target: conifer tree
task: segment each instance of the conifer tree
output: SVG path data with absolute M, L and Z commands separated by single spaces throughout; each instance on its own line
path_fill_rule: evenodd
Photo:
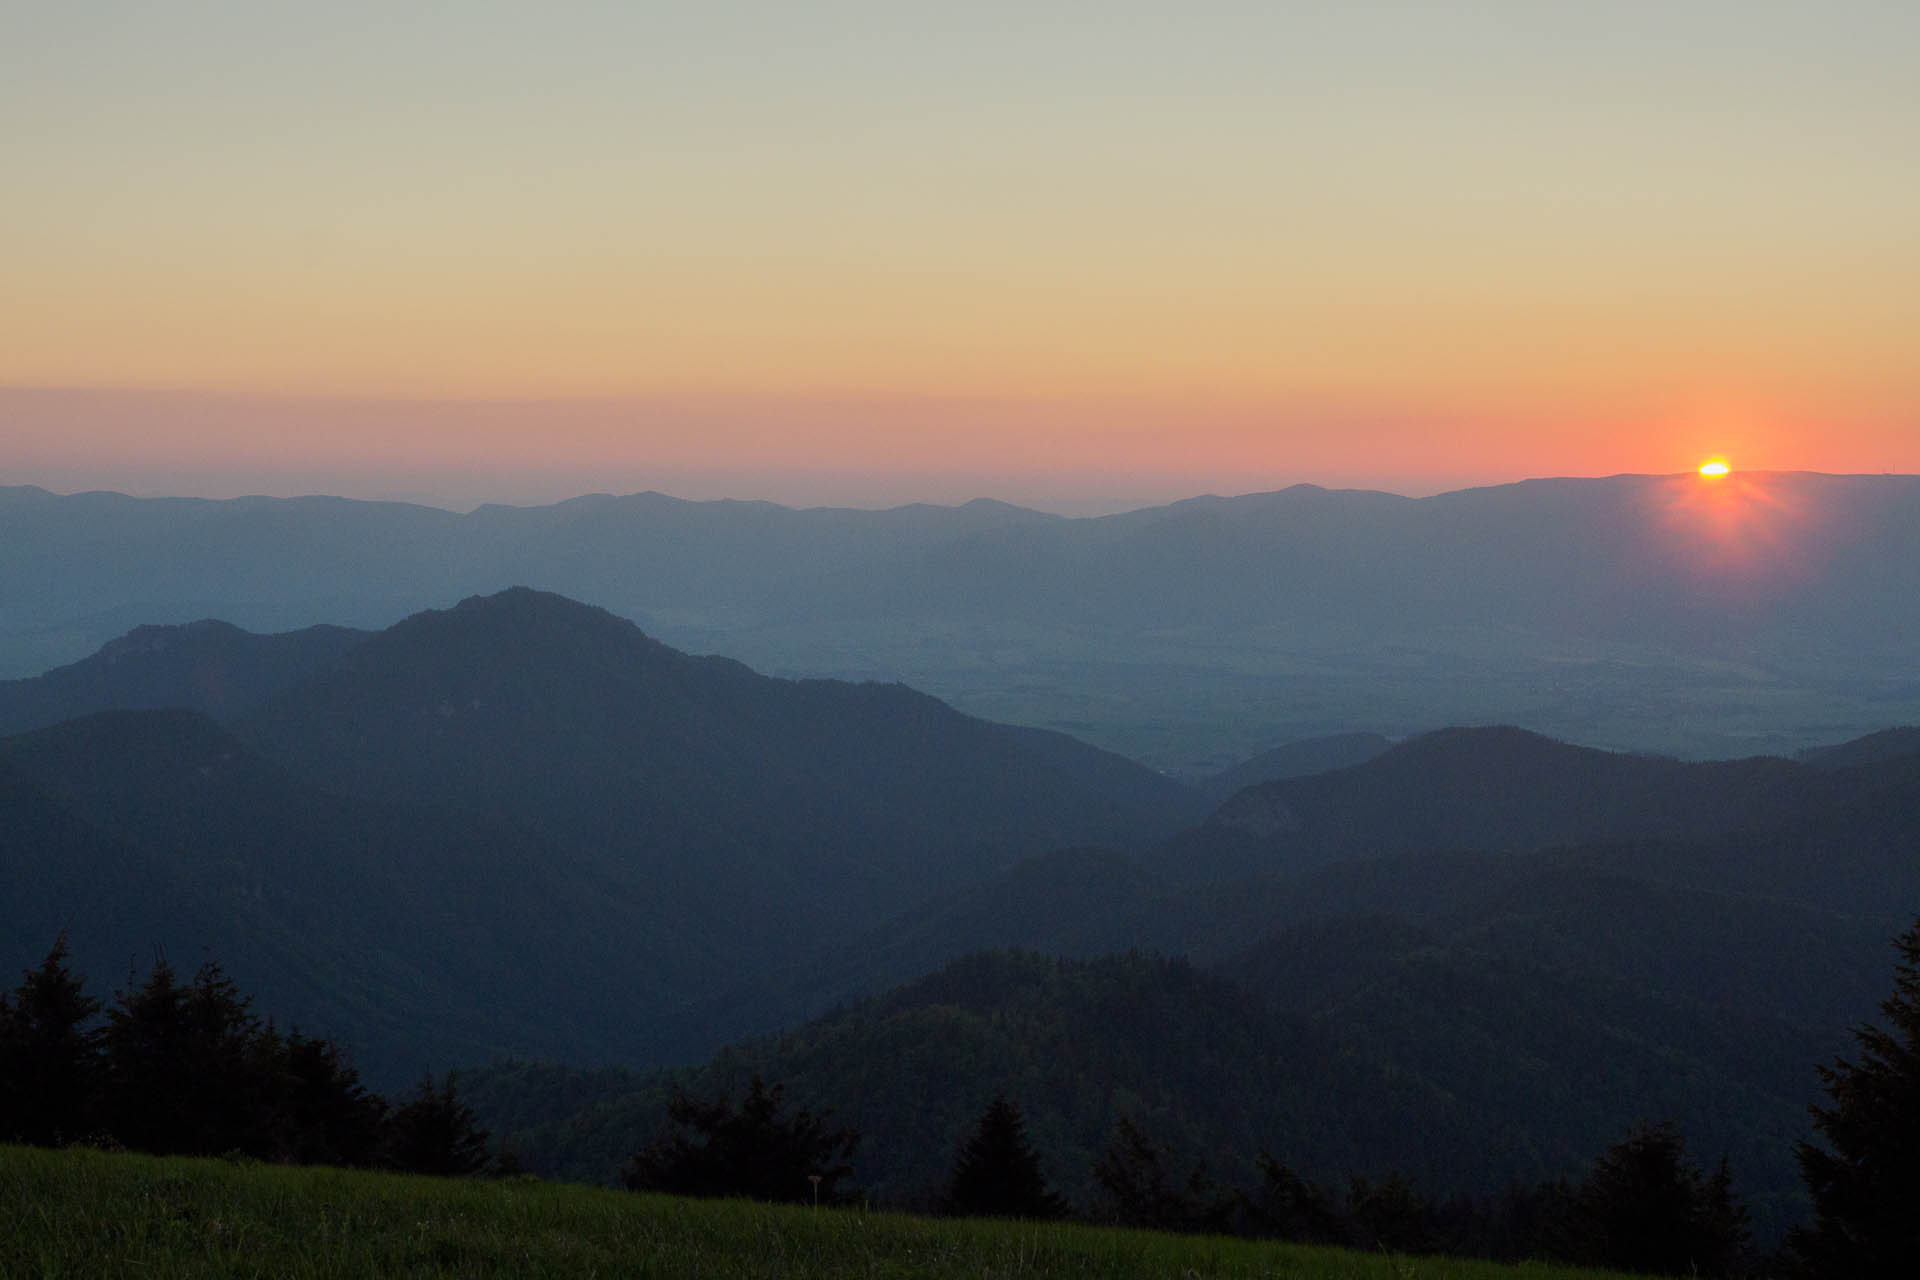
M 190 985 L 181 985 L 162 956 L 143 983 L 118 993 L 103 1027 L 92 1025 L 101 1008 L 67 966 L 67 941 L 63 934 L 40 966 L 27 971 L 18 991 L 0 994 L 0 1140 L 51 1144 L 100 1136 L 150 1153 L 243 1154 L 301 1163 L 371 1165 L 380 1158 L 387 1102 L 366 1090 L 335 1044 L 294 1033 L 285 1037 L 250 1013 L 250 1001 L 215 961 L 203 964 Z M 452 1098 L 452 1079 L 434 1098 L 442 1104 Z
M 1252 1207 L 1261 1228 L 1265 1233 L 1298 1243 L 1319 1244 L 1345 1244 L 1347 1237 L 1331 1198 L 1325 1190 L 1302 1178 L 1269 1154 L 1263 1152 L 1260 1158 L 1263 1185 Z
M 1751 1245 L 1750 1216 L 1746 1205 L 1733 1196 L 1730 1162 L 1724 1154 L 1714 1172 L 1705 1184 L 1702 1213 L 1703 1237 L 1718 1247 L 1718 1253 L 1710 1256 L 1702 1271 L 1708 1274 L 1737 1274 L 1741 1263 L 1748 1257 Z
M 68 969 L 68 939 L 62 933 L 38 968 L 27 971 L 11 1002 L 0 997 L 0 1139 L 46 1146 L 87 1136 L 97 1119 L 92 1113 L 99 1072 L 100 1030 L 89 1025 L 101 1009 L 98 1001 L 85 994 L 83 980 Z
M 1126 1115 L 1118 1118 L 1112 1138 L 1092 1172 L 1107 1197 L 1114 1219 L 1122 1224 L 1171 1231 L 1218 1231 L 1224 1228 L 1233 1211 L 1234 1204 L 1207 1175 L 1204 1161 L 1196 1164 L 1181 1187 L 1175 1187 L 1167 1167 L 1172 1159 L 1171 1152 L 1154 1141 Z
M 1858 1061 L 1838 1060 L 1830 1067 L 1817 1068 L 1830 1103 L 1812 1108 L 1815 1124 L 1826 1146 L 1802 1143 L 1798 1151 L 1802 1172 L 1817 1213 L 1813 1227 L 1794 1233 L 1792 1248 L 1815 1275 L 1840 1277 L 1906 1274 L 1920 1255 L 1920 922 L 1896 939 L 1895 992 L 1880 1006 L 1888 1026 L 1863 1025 L 1852 1032 L 1859 1049 Z
M 271 1027 L 263 1028 L 251 1011 L 251 1003 L 217 961 L 208 960 L 198 969 L 185 997 L 187 1090 L 185 1105 L 194 1131 L 186 1149 L 207 1155 L 237 1151 L 263 1157 L 281 1154 L 285 1140 L 276 1132 L 283 1099 L 284 1042 Z
M 1376 1182 L 1356 1175 L 1350 1179 L 1346 1213 L 1351 1237 L 1358 1243 L 1370 1248 L 1402 1253 L 1430 1253 L 1436 1250 L 1439 1238 L 1432 1205 L 1404 1178 L 1395 1173 Z
M 999 1094 L 990 1103 L 957 1160 L 946 1202 L 947 1211 L 960 1215 L 1007 1218 L 1052 1219 L 1066 1215 L 1065 1202 L 1047 1187 L 1039 1162 L 1026 1137 L 1020 1108 Z
M 1683 1139 L 1672 1121 L 1641 1126 L 1601 1155 L 1580 1190 L 1580 1202 L 1592 1235 L 1592 1261 L 1607 1267 L 1649 1274 L 1725 1276 L 1736 1270 L 1746 1235 L 1746 1211 L 1733 1200 L 1725 1162 L 1713 1181 L 1706 1178 L 1688 1156 Z
M 21 1119 L 26 1109 L 25 1094 L 20 1072 L 15 1064 L 19 1053 L 17 1042 L 18 1032 L 10 993 L 0 990 L 0 1142 L 24 1142 Z
M 803 1108 L 790 1117 L 783 1115 L 784 1087 L 768 1085 L 755 1073 L 746 1096 L 737 1108 L 726 1099 L 698 1100 L 675 1088 L 668 1114 L 681 1131 L 653 1143 L 634 1156 L 621 1174 L 628 1189 L 705 1197 L 741 1197 L 764 1201 L 835 1203 L 851 1198 L 840 1184 L 852 1175 L 850 1158 L 860 1139 L 857 1131 L 828 1127 L 829 1112 L 817 1115 Z
M 295 1029 L 281 1048 L 286 1156 L 299 1163 L 359 1167 L 374 1164 L 378 1159 L 387 1102 L 363 1088 L 356 1072 L 332 1041 L 305 1038 Z
M 191 1085 L 187 1047 L 186 989 L 179 984 L 169 963 L 160 955 L 142 985 L 118 992 L 103 1037 L 106 1052 L 105 1119 L 112 1136 L 128 1148 L 162 1154 L 192 1150 Z
M 140 986 L 118 994 L 104 1033 L 105 1065 L 104 1109 L 110 1134 L 127 1147 L 160 1154 L 221 1154 L 234 1150 L 261 1157 L 282 1154 L 273 1131 L 280 1069 L 277 1037 L 262 1031 L 245 997 L 216 961 L 203 964 L 190 984 L 182 985 L 163 955 Z
M 443 1084 L 436 1087 L 431 1071 L 425 1075 L 412 1098 L 391 1114 L 388 1127 L 387 1162 L 392 1168 L 405 1172 L 454 1177 L 478 1175 L 486 1166 L 488 1131 L 478 1128 L 472 1112 L 457 1096 L 456 1073 L 448 1072 Z

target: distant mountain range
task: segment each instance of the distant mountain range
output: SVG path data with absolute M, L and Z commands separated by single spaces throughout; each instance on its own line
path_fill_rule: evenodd
M 1447 723 L 1515 723 L 1571 741 L 1702 756 L 1800 750 L 1920 718 L 1920 681 L 1903 662 L 1903 642 L 1920 620 L 1920 479 L 1753 472 L 1713 482 L 1689 475 L 1534 481 L 1418 499 L 1301 486 L 1275 493 L 1193 500 L 1105 518 L 1067 519 L 990 502 L 865 512 L 598 494 L 543 508 L 484 507 L 464 515 L 415 506 L 321 498 L 209 501 L 0 490 L 0 674 L 26 676 L 82 657 L 134 625 L 218 617 L 252 630 L 295 630 L 323 622 L 377 629 L 451 598 L 530 583 L 602 604 L 683 650 L 724 652 L 777 674 L 902 680 L 994 720 L 1056 727 L 1193 779 L 1279 744 L 1338 733 L 1408 734 Z

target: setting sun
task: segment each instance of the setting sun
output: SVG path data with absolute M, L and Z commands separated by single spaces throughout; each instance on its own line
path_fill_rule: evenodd
M 1725 460 L 1715 459 L 1702 463 L 1698 469 L 1700 475 L 1710 478 L 1718 478 L 1727 476 L 1730 472 L 1730 466 Z

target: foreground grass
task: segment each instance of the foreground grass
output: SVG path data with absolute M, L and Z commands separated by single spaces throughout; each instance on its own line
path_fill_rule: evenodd
M 683 1200 L 532 1181 L 493 1183 L 129 1155 L 0 1147 L 0 1280 L 40 1277 L 948 1277 L 990 1280 L 1006 1277 L 1345 1277 L 1393 1280 L 1572 1280 L 1604 1274 L 1541 1266 L 1512 1267 L 1070 1225 L 938 1220 L 903 1215 Z

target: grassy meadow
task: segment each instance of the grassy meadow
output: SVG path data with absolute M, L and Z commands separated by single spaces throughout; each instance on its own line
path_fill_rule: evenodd
M 463 1181 L 226 1161 L 0 1147 L 0 1280 L 40 1277 L 778 1277 L 1140 1277 L 1323 1277 L 1440 1280 L 1545 1280 L 1606 1274 L 1540 1265 L 1514 1267 L 1072 1225 L 943 1220 L 884 1213 L 676 1199 L 531 1180 Z

